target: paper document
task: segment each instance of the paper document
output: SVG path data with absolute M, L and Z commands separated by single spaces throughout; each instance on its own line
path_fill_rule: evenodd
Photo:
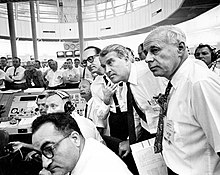
M 167 167 L 161 154 L 159 153 L 155 154 L 154 151 L 154 142 L 155 138 L 148 140 L 131 145 L 131 148 L 134 159 L 140 175 L 168 175 L 167 172 Z

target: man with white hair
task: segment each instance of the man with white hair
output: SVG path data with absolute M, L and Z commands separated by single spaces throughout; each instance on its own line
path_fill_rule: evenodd
M 158 101 L 162 108 L 159 118 L 158 127 L 155 144 L 155 152 L 162 152 L 164 158 L 166 163 L 169 168 L 168 174 L 197 175 L 203 174 L 204 175 L 216 175 L 220 174 L 220 112 L 219 104 L 220 94 L 220 78 L 210 70 L 200 64 L 195 63 L 193 59 L 188 59 L 188 53 L 186 43 L 186 36 L 180 29 L 174 26 L 160 26 L 152 31 L 146 38 L 144 42 L 144 47 L 147 53 L 146 60 L 148 66 L 155 76 L 168 78 L 169 82 L 164 95 L 160 95 Z

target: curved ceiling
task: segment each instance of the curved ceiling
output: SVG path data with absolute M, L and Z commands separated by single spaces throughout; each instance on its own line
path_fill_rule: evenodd
M 143 6 L 154 1 L 155 0 L 117 0 L 118 3 L 120 1 L 124 3 L 116 5 L 116 0 L 83 0 L 83 19 L 86 23 L 86 21 L 99 20 L 104 20 L 108 18 L 116 16 L 121 14 L 132 13 L 132 11 L 137 10 Z M 131 31 L 103 37 L 101 38 L 104 39 L 122 37 L 144 33 L 149 32 L 153 27 L 162 25 L 177 24 L 191 19 L 219 5 L 220 4 L 219 0 L 184 0 L 182 4 L 179 9 L 178 9 L 172 14 L 167 18 L 157 23 L 152 26 L 148 26 L 135 30 Z M 57 2 L 67 1 L 74 2 L 78 0 L 50 0 L 44 1 L 40 0 L 39 3 L 44 4 L 50 5 L 54 8 L 60 8 L 57 6 Z M 63 23 L 69 22 L 73 22 L 70 17 L 69 20 L 59 21 L 59 17 L 57 11 L 52 15 L 56 16 L 53 18 L 59 22 L 65 22 Z M 0 3 L 15 2 L 23 2 L 27 0 L 0 0 Z M 25 10 L 22 18 L 27 18 L 30 20 L 29 16 L 30 16 L 28 11 L 25 15 Z M 97 38 L 85 38 L 85 40 L 97 40 Z M 123 7 L 123 12 L 118 11 L 115 9 Z M 0 36 L 0 38 L 8 39 L 10 38 L 4 36 Z M 140 2 L 146 2 L 142 4 Z M 98 7 L 102 5 L 102 8 Z M 7 16 L 7 10 L 6 12 L 6 18 Z M 76 20 L 74 17 L 72 20 Z M 28 38 L 24 38 L 25 41 Z M 74 8 L 76 9 L 76 4 Z M 89 9 L 91 12 L 89 14 Z M 101 14 L 100 16 L 100 12 L 102 12 Z M 63 4 L 58 4 L 61 5 Z M 1 15 L 2 11 L 0 14 Z

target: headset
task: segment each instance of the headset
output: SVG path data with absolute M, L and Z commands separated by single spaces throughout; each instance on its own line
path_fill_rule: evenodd
M 38 99 L 42 99 L 49 96 L 55 95 L 55 94 L 59 96 L 62 100 L 67 99 L 68 99 L 64 105 L 64 111 L 65 113 L 69 113 L 69 114 L 73 112 L 75 110 L 75 106 L 73 102 L 72 102 L 70 98 L 70 94 L 65 91 L 57 90 L 45 90 L 42 94 L 37 97 L 37 101 Z
M 196 58 L 196 53 L 198 49 L 206 47 L 211 51 L 211 61 L 213 62 L 217 60 L 218 56 L 218 55 L 215 50 L 217 49 L 212 46 L 207 44 L 201 44 L 203 43 L 199 44 L 199 45 L 195 50 L 194 55 Z

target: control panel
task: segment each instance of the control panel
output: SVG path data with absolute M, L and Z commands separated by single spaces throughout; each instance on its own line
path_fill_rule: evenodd
M 10 135 L 11 134 L 15 134 L 30 133 L 31 131 L 31 125 L 33 121 L 36 117 L 40 115 L 40 113 L 37 105 L 36 102 L 38 95 L 42 93 L 42 91 L 38 92 L 27 92 L 29 93 L 22 92 L 10 94 L 0 94 L 0 105 L 4 107 L 4 111 L 5 112 L 1 113 L 0 120 L 0 129 L 4 129 L 8 131 Z M 85 100 L 81 97 L 79 93 L 79 89 L 65 89 L 64 91 L 68 92 L 71 96 L 71 100 L 75 106 L 75 110 L 79 115 L 83 115 L 84 111 L 85 104 Z
M 12 101 L 12 104 L 9 111 L 9 115 L 7 115 L 11 118 L 27 118 L 32 117 L 36 115 L 39 115 L 39 112 L 38 107 L 36 103 L 37 95 L 30 95 L 32 94 L 28 95 L 15 95 Z

